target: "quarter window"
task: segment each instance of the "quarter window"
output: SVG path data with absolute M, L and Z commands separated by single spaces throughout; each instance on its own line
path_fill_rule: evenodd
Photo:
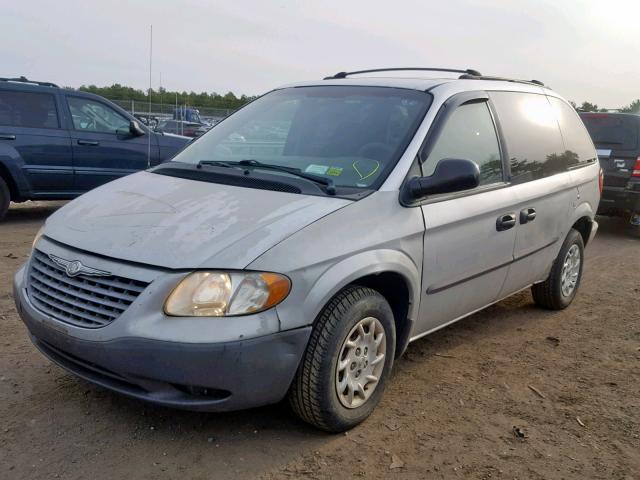
M 423 175 L 428 176 L 432 175 L 439 161 L 448 158 L 471 160 L 478 164 L 481 173 L 480 178 L 480 184 L 484 185 L 503 181 L 502 163 L 499 145 L 495 128 L 487 103 L 483 101 L 462 105 L 455 110 L 447 121 L 434 146 L 423 164 Z
M 593 143 L 583 123 L 573 107 L 558 98 L 552 97 L 548 97 L 554 111 L 559 124 L 564 142 L 564 156 L 567 168 L 595 161 L 597 158 Z
M 545 95 L 514 92 L 491 92 L 491 97 L 495 105 L 506 140 L 512 180 L 513 183 L 521 183 L 546 177 L 566 170 L 568 162 L 568 155 L 564 148 L 562 138 L 555 113 Z
M 102 103 L 79 97 L 67 97 L 68 103 L 72 117 L 74 128 L 77 130 L 108 133 L 114 133 L 128 131 L 130 121 L 125 117 L 111 108 Z
M 59 125 L 54 95 L 43 93 L 8 91 L 0 91 L 0 125 L 19 127 L 44 128 L 59 128 Z

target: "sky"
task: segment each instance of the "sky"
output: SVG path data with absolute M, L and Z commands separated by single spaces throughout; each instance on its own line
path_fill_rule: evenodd
M 70 1 L 4 1 L 0 18 L 0 76 L 10 77 L 22 75 L 67 86 L 121 84 L 143 89 L 149 86 L 149 26 L 153 24 L 152 86 L 172 90 L 256 95 L 290 82 L 319 79 L 339 71 L 397 66 L 422 66 L 477 69 L 484 74 L 541 80 L 565 97 L 579 103 L 586 100 L 611 109 L 623 106 L 640 97 L 640 0 L 446 0 L 234 0 Z

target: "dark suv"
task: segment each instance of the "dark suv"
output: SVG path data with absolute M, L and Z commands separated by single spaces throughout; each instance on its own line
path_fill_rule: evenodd
M 630 215 L 630 220 L 632 224 L 640 226 L 640 115 L 617 113 L 581 113 L 580 115 L 588 130 L 597 149 L 600 161 L 604 174 L 604 188 L 598 213 L 606 215 Z
M 62 89 L 49 82 L 33 82 L 22 77 L 18 79 L 0 79 L 0 220 L 5 214 L 11 201 L 69 199 L 112 180 L 157 164 L 170 158 L 191 139 L 151 131 L 118 106 L 99 96 L 77 91 Z

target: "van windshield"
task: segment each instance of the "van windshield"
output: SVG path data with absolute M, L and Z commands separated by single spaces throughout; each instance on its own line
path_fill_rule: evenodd
M 629 115 L 597 113 L 580 115 L 594 143 L 597 147 L 618 150 L 633 150 L 637 148 L 638 142 L 638 132 L 640 124 L 640 117 Z
M 288 88 L 271 92 L 256 100 L 218 124 L 207 133 L 176 156 L 173 161 L 197 165 L 201 162 L 221 162 L 232 165 L 236 162 L 268 165 L 290 168 L 310 176 L 323 177 L 337 187 L 351 187 L 369 189 L 378 188 L 403 153 L 431 103 L 431 96 L 425 92 L 399 88 L 344 86 L 315 86 Z M 283 171 L 271 170 L 272 174 L 287 176 Z

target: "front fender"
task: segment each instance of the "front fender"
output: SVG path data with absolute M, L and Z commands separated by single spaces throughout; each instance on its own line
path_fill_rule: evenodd
M 407 254 L 400 251 L 388 249 L 382 249 L 362 252 L 345 258 L 328 266 L 320 266 L 308 267 L 298 272 L 291 272 L 294 288 L 289 296 L 277 309 L 281 324 L 280 328 L 284 330 L 312 324 L 321 311 L 333 296 L 346 286 L 355 282 L 360 278 L 377 273 L 392 272 L 400 275 L 405 281 L 408 287 L 409 295 L 409 304 L 408 315 L 409 319 L 415 319 L 418 312 L 420 293 L 421 277 L 420 270 Z M 305 284 L 304 278 L 316 278 L 312 283 Z
M 24 162 L 17 150 L 11 146 L 0 142 L 0 173 L 3 172 L 9 175 L 11 180 L 15 185 L 18 193 L 20 197 L 27 197 L 31 190 L 30 185 L 22 169 Z

